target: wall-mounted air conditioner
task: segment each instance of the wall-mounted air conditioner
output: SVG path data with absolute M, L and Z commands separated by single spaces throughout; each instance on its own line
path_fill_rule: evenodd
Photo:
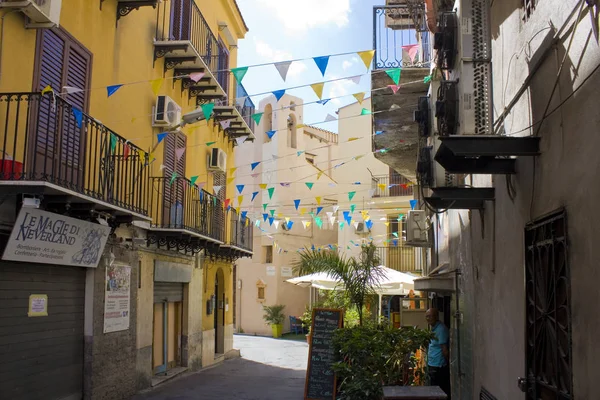
M 26 28 L 52 28 L 59 25 L 62 4 L 62 0 L 0 0 L 0 8 L 9 8 L 19 10 L 29 18 L 29 22 L 25 24 Z
M 370 233 L 370 229 L 366 226 L 365 222 L 360 222 L 356 225 L 355 229 L 355 233 L 360 234 L 366 234 Z
M 426 211 L 422 210 L 410 210 L 408 213 L 406 227 L 406 234 L 405 245 L 416 247 L 429 247 L 430 243 L 428 239 L 428 230 L 429 228 L 427 218 Z
M 461 182 L 461 176 L 454 174 L 449 174 L 434 158 L 440 146 L 440 141 L 438 137 L 431 137 L 427 138 L 427 143 L 421 146 L 419 149 L 417 165 L 417 179 L 421 187 L 426 189 L 444 187 L 457 187 Z
M 227 164 L 227 156 L 226 152 L 221 149 L 217 148 L 212 148 L 209 163 L 209 170 L 224 172 L 226 172 Z
M 181 122 L 182 116 L 182 108 L 173 100 L 167 96 L 158 96 L 157 98 L 156 105 L 153 116 L 153 127 L 172 127 L 177 125 Z

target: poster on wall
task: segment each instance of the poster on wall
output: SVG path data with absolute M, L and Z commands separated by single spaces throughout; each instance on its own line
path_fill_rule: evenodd
M 282 266 L 281 269 L 281 276 L 284 277 L 292 277 L 293 275 L 293 271 L 292 267 L 286 266 Z
M 120 331 L 129 329 L 130 317 L 130 283 L 131 267 L 117 264 L 106 267 L 105 300 L 104 323 L 104 333 Z
M 110 232 L 110 228 L 99 224 L 68 217 L 38 209 L 23 207 L 19 213 L 2 257 L 3 260 L 8 260 L 33 263 L 54 264 L 66 266 L 97 267 Z
M 267 276 L 276 276 L 276 267 L 274 266 L 267 266 L 266 268 L 266 272 Z

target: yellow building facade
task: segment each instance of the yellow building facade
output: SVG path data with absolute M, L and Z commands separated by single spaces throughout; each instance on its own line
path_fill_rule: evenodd
M 126 398 L 164 377 L 186 369 L 199 369 L 223 360 L 233 347 L 233 265 L 236 259 L 252 255 L 252 224 L 235 212 L 233 175 L 235 138 L 253 139 L 252 109 L 236 98 L 239 87 L 230 70 L 237 66 L 237 46 L 248 30 L 235 0 L 200 1 L 196 0 L 87 0 L 7 1 L 0 4 L 2 22 L 0 65 L 0 184 L 10 196 L 0 210 L 0 220 L 9 232 L 15 222 L 14 214 L 30 201 L 45 212 L 107 225 L 111 230 L 97 267 L 72 272 L 81 276 L 81 322 L 77 322 L 73 348 L 83 352 L 67 365 L 72 371 L 83 370 L 82 376 L 65 374 L 70 388 L 49 386 L 47 393 L 61 397 L 81 395 L 85 398 Z M 104 327 L 109 269 L 118 264 L 129 269 L 128 329 L 108 333 Z M 6 387 L 15 399 L 24 394 L 25 388 L 40 382 L 18 376 Z M 0 281 L 10 278 L 8 267 L 0 260 Z M 27 275 L 31 265 L 20 263 Z M 58 304 L 50 295 L 48 304 Z

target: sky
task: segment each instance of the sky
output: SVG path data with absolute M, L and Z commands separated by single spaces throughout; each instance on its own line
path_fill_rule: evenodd
M 369 50 L 373 49 L 372 26 L 373 5 L 383 5 L 386 0 L 237 0 L 249 30 L 244 39 L 238 42 L 238 67 L 297 59 L 309 59 L 291 64 L 285 83 L 273 65 L 250 68 L 242 82 L 250 95 L 278 90 L 340 78 L 362 75 L 360 83 L 356 84 L 348 80 L 326 83 L 323 93 L 323 99 L 346 95 L 342 98 L 329 101 L 326 105 L 309 104 L 304 107 L 304 123 L 308 125 L 325 120 L 328 113 L 333 115 L 341 107 L 357 101 L 351 94 L 370 91 L 370 78 L 363 62 L 356 54 L 331 57 L 324 78 L 311 57 Z M 301 98 L 305 102 L 312 102 L 319 99 L 309 86 L 285 92 Z M 337 132 L 337 121 L 314 125 L 320 128 Z M 251 97 L 256 106 L 266 95 Z

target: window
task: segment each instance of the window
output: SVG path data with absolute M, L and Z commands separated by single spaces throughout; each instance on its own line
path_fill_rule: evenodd
M 257 294 L 257 302 L 262 303 L 266 302 L 265 301 L 265 290 L 266 286 L 265 282 L 260 279 L 256 282 Z
M 264 300 L 265 298 L 265 288 L 263 287 L 258 287 L 257 290 L 258 291 L 257 295 L 257 299 L 260 300 Z
M 273 263 L 273 246 L 269 245 L 271 246 L 264 246 L 263 255 L 264 253 L 264 263 L 268 264 Z
M 294 114 L 290 114 L 288 117 L 287 124 L 288 140 L 287 142 L 289 147 L 296 149 L 297 147 L 297 123 L 296 118 Z
M 531 16 L 535 8 L 536 2 L 536 0 L 523 0 L 524 4 L 524 10 L 523 21 L 527 22 Z
M 273 115 L 272 108 L 271 104 L 267 104 L 264 109 L 264 114 L 262 119 L 264 122 L 264 129 L 265 133 L 269 131 L 273 130 Z M 270 142 L 271 140 L 267 135 L 266 142 Z
M 296 105 L 295 102 L 291 101 L 293 102 L 290 102 L 290 104 L 289 108 L 293 111 L 297 110 L 296 109 Z

